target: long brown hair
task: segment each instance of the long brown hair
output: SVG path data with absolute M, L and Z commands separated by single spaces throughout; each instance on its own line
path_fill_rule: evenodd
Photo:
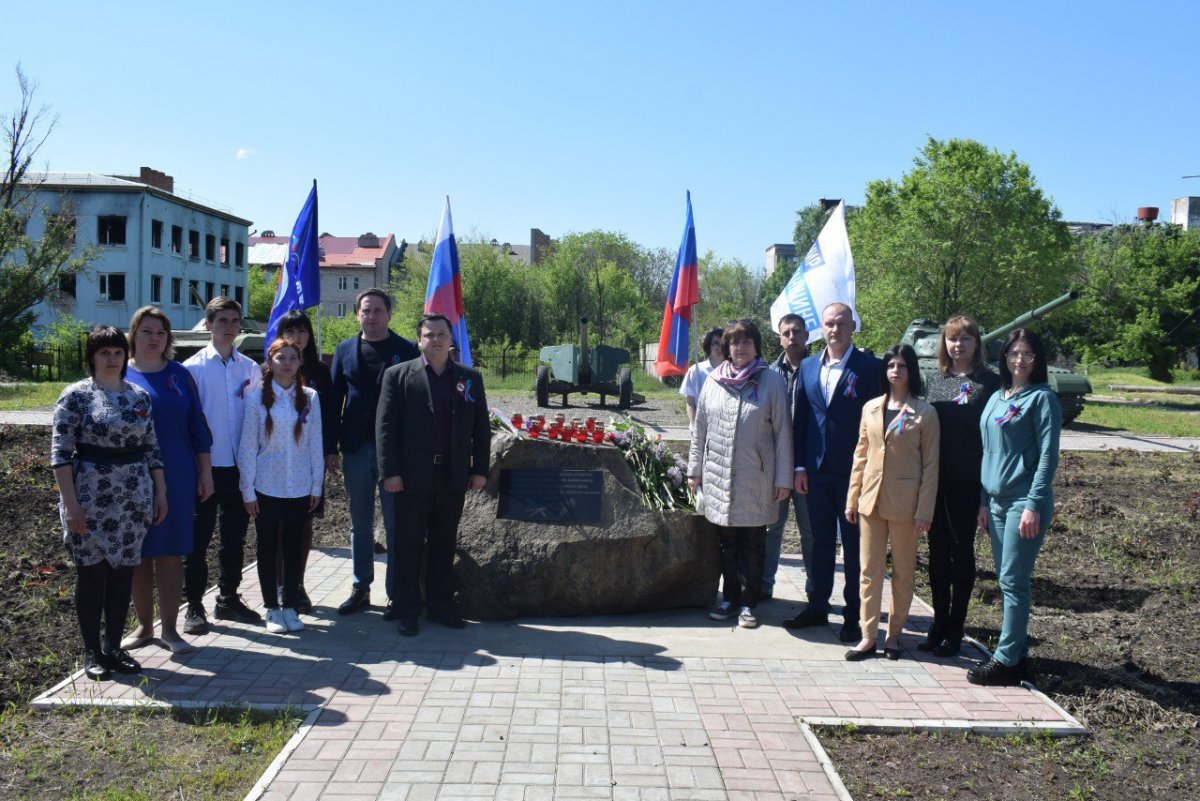
M 273 369 L 271 365 L 272 357 L 281 350 L 289 347 L 293 349 L 303 365 L 303 351 L 294 340 L 279 337 L 273 341 L 268 349 L 263 367 L 262 403 L 267 411 L 265 430 L 268 439 L 272 436 L 273 422 L 270 411 L 275 402 Z M 304 392 L 305 384 L 301 373 L 298 368 L 295 377 L 295 408 L 298 415 L 293 433 L 296 443 L 300 442 L 309 406 L 308 395 Z

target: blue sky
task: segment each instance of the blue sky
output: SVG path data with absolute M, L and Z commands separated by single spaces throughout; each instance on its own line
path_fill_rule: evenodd
M 133 174 L 144 164 L 174 175 L 176 188 L 230 209 L 265 230 L 289 231 L 313 178 L 319 179 L 322 230 L 341 235 L 391 232 L 408 239 L 433 238 L 444 195 L 450 195 L 457 233 L 526 244 L 531 226 L 554 236 L 597 228 L 621 231 L 647 247 L 679 247 L 686 189 L 692 191 L 699 248 L 760 267 L 769 243 L 790 240 L 795 210 L 823 196 L 862 202 L 867 181 L 905 173 L 926 137 L 970 137 L 1024 159 L 1069 220 L 1131 219 L 1138 205 L 1157 205 L 1167 217 L 1172 198 L 1200 191 L 1200 153 L 1199 3 L 805 3 L 615 2 L 598 3 L 46 3 L 8 7 L 0 77 L 0 110 L 17 102 L 13 67 L 19 61 L 60 120 L 40 159 L 53 170 Z

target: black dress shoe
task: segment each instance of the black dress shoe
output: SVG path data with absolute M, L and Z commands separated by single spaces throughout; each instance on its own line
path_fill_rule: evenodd
M 828 621 L 828 614 L 809 609 L 805 609 L 793 618 L 787 619 L 782 622 L 782 626 L 787 629 L 801 629 L 810 627 L 827 625 Z
M 842 624 L 839 634 L 839 641 L 846 643 L 860 641 L 862 638 L 862 633 L 859 624 L 847 621 Z
M 958 655 L 961 650 L 961 638 L 945 638 L 932 649 L 933 654 L 938 657 L 950 657 Z
M 844 657 L 845 661 L 853 662 L 862 661 L 876 657 L 878 653 L 877 648 L 873 647 L 865 651 L 861 651 L 857 649 L 850 649 L 845 652 Z
M 465 628 L 466 624 L 465 620 L 456 612 L 428 612 L 427 619 L 431 622 L 435 622 L 451 629 L 461 629 Z
M 390 598 L 387 602 L 385 609 L 382 615 L 382 619 L 385 621 L 394 621 L 398 619 L 398 613 L 393 601 Z
M 84 672 L 87 677 L 94 681 L 106 681 L 111 679 L 112 675 L 110 670 L 106 665 L 103 659 L 103 654 L 99 652 L 89 652 L 85 654 L 85 663 Z
M 261 615 L 246 605 L 239 595 L 234 594 L 229 596 L 218 596 L 214 609 L 214 617 L 221 619 L 235 620 L 241 622 L 251 624 L 261 623 L 263 619 Z
M 926 639 L 917 645 L 918 650 L 924 652 L 932 652 L 940 645 L 945 638 L 946 632 L 944 628 L 935 623 L 928 631 Z
M 357 588 L 353 588 L 349 597 L 337 609 L 339 615 L 348 615 L 359 611 L 369 606 L 370 602 L 369 592 Z
M 886 659 L 893 661 L 897 661 L 901 659 L 901 651 L 897 648 L 890 648 L 886 647 L 883 649 Z
M 418 622 L 416 617 L 409 617 L 407 616 L 400 619 L 398 630 L 400 635 L 405 636 L 416 636 L 419 632 Z
M 114 650 L 104 653 L 101 657 L 103 666 L 110 670 L 124 674 L 136 674 L 141 672 L 141 665 L 129 655 L 127 651 L 118 648 Z

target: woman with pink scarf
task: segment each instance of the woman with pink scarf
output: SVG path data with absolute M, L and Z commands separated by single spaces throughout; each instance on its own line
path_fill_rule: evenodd
M 698 398 L 689 456 L 689 483 L 703 498 L 703 515 L 719 529 L 724 598 L 708 612 L 711 619 L 722 621 L 737 617 L 739 627 L 754 628 L 759 624 L 753 612 L 761 593 L 766 527 L 778 518 L 779 502 L 790 495 L 793 469 L 792 432 L 786 381 L 761 359 L 761 334 L 752 320 L 733 320 L 721 336 L 721 350 L 726 360 L 711 372 Z

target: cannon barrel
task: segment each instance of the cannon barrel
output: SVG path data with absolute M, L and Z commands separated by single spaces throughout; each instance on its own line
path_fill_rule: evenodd
M 983 345 L 987 345 L 992 342 L 1008 335 L 1011 331 L 1024 326 L 1078 299 L 1081 293 L 1077 290 L 1071 290 L 1057 298 L 1039 307 L 1020 315 L 1006 324 L 984 334 L 981 339 Z

